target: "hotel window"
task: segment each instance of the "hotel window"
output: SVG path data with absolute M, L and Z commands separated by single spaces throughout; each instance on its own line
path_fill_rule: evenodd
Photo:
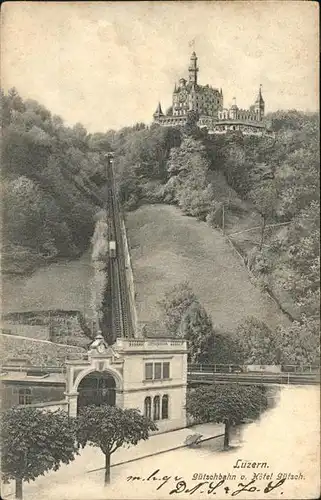
M 146 363 L 145 366 L 145 380 L 152 380 L 153 378 L 153 363 Z
M 144 403 L 144 413 L 145 417 L 150 418 L 151 418 L 151 397 L 146 397 Z
M 160 398 L 159 396 L 155 396 L 153 402 L 153 419 L 155 420 L 159 420 L 160 418 Z
M 19 392 L 19 405 L 26 405 L 31 404 L 31 390 L 29 389 L 20 389 Z
M 169 400 L 168 395 L 164 395 L 162 398 L 162 410 L 161 415 L 162 419 L 168 419 L 168 404 Z

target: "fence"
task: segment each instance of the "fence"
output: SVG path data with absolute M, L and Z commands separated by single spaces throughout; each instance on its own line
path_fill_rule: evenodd
M 252 372 L 257 373 L 295 373 L 299 374 L 310 373 L 316 374 L 320 373 L 320 366 L 316 365 L 246 365 L 224 364 L 188 364 L 188 372 L 218 373 L 248 373 Z

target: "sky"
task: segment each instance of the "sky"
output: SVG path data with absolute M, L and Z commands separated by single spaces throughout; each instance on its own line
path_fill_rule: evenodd
M 23 98 L 36 99 L 53 113 L 61 116 L 68 126 L 80 122 L 91 132 L 104 132 L 111 128 L 116 129 L 142 121 L 149 124 L 159 100 L 164 111 L 170 106 L 174 83 L 181 77 L 187 77 L 187 69 L 192 49 L 197 52 L 199 67 L 199 83 L 223 89 L 224 106 L 232 105 L 234 96 L 239 107 L 246 108 L 252 104 L 261 83 L 267 112 L 282 109 L 317 110 L 319 105 L 318 58 L 318 10 L 316 2 L 261 1 L 216 1 L 88 2 L 6 2 L 2 8 L 1 51 L 2 88 L 15 87 Z

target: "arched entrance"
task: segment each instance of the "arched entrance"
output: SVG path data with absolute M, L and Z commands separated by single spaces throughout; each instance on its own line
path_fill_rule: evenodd
M 96 405 L 107 404 L 114 406 L 116 402 L 116 383 L 114 378 L 109 372 L 91 372 L 80 381 L 78 388 L 78 400 L 77 409 L 78 413 L 82 407 L 90 405 Z

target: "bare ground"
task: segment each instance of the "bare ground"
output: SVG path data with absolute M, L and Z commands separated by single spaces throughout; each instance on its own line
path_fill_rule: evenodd
M 235 329 L 238 323 L 251 314 L 274 328 L 278 323 L 287 324 L 288 320 L 271 299 L 252 284 L 245 268 L 240 259 L 220 231 L 212 229 L 205 223 L 183 215 L 177 207 L 165 205 L 146 205 L 128 214 L 126 224 L 128 231 L 137 296 L 138 317 L 141 322 L 157 321 L 160 317 L 161 312 L 157 303 L 168 289 L 181 282 L 187 280 L 211 316 L 215 325 L 223 327 L 224 330 L 231 331 Z

